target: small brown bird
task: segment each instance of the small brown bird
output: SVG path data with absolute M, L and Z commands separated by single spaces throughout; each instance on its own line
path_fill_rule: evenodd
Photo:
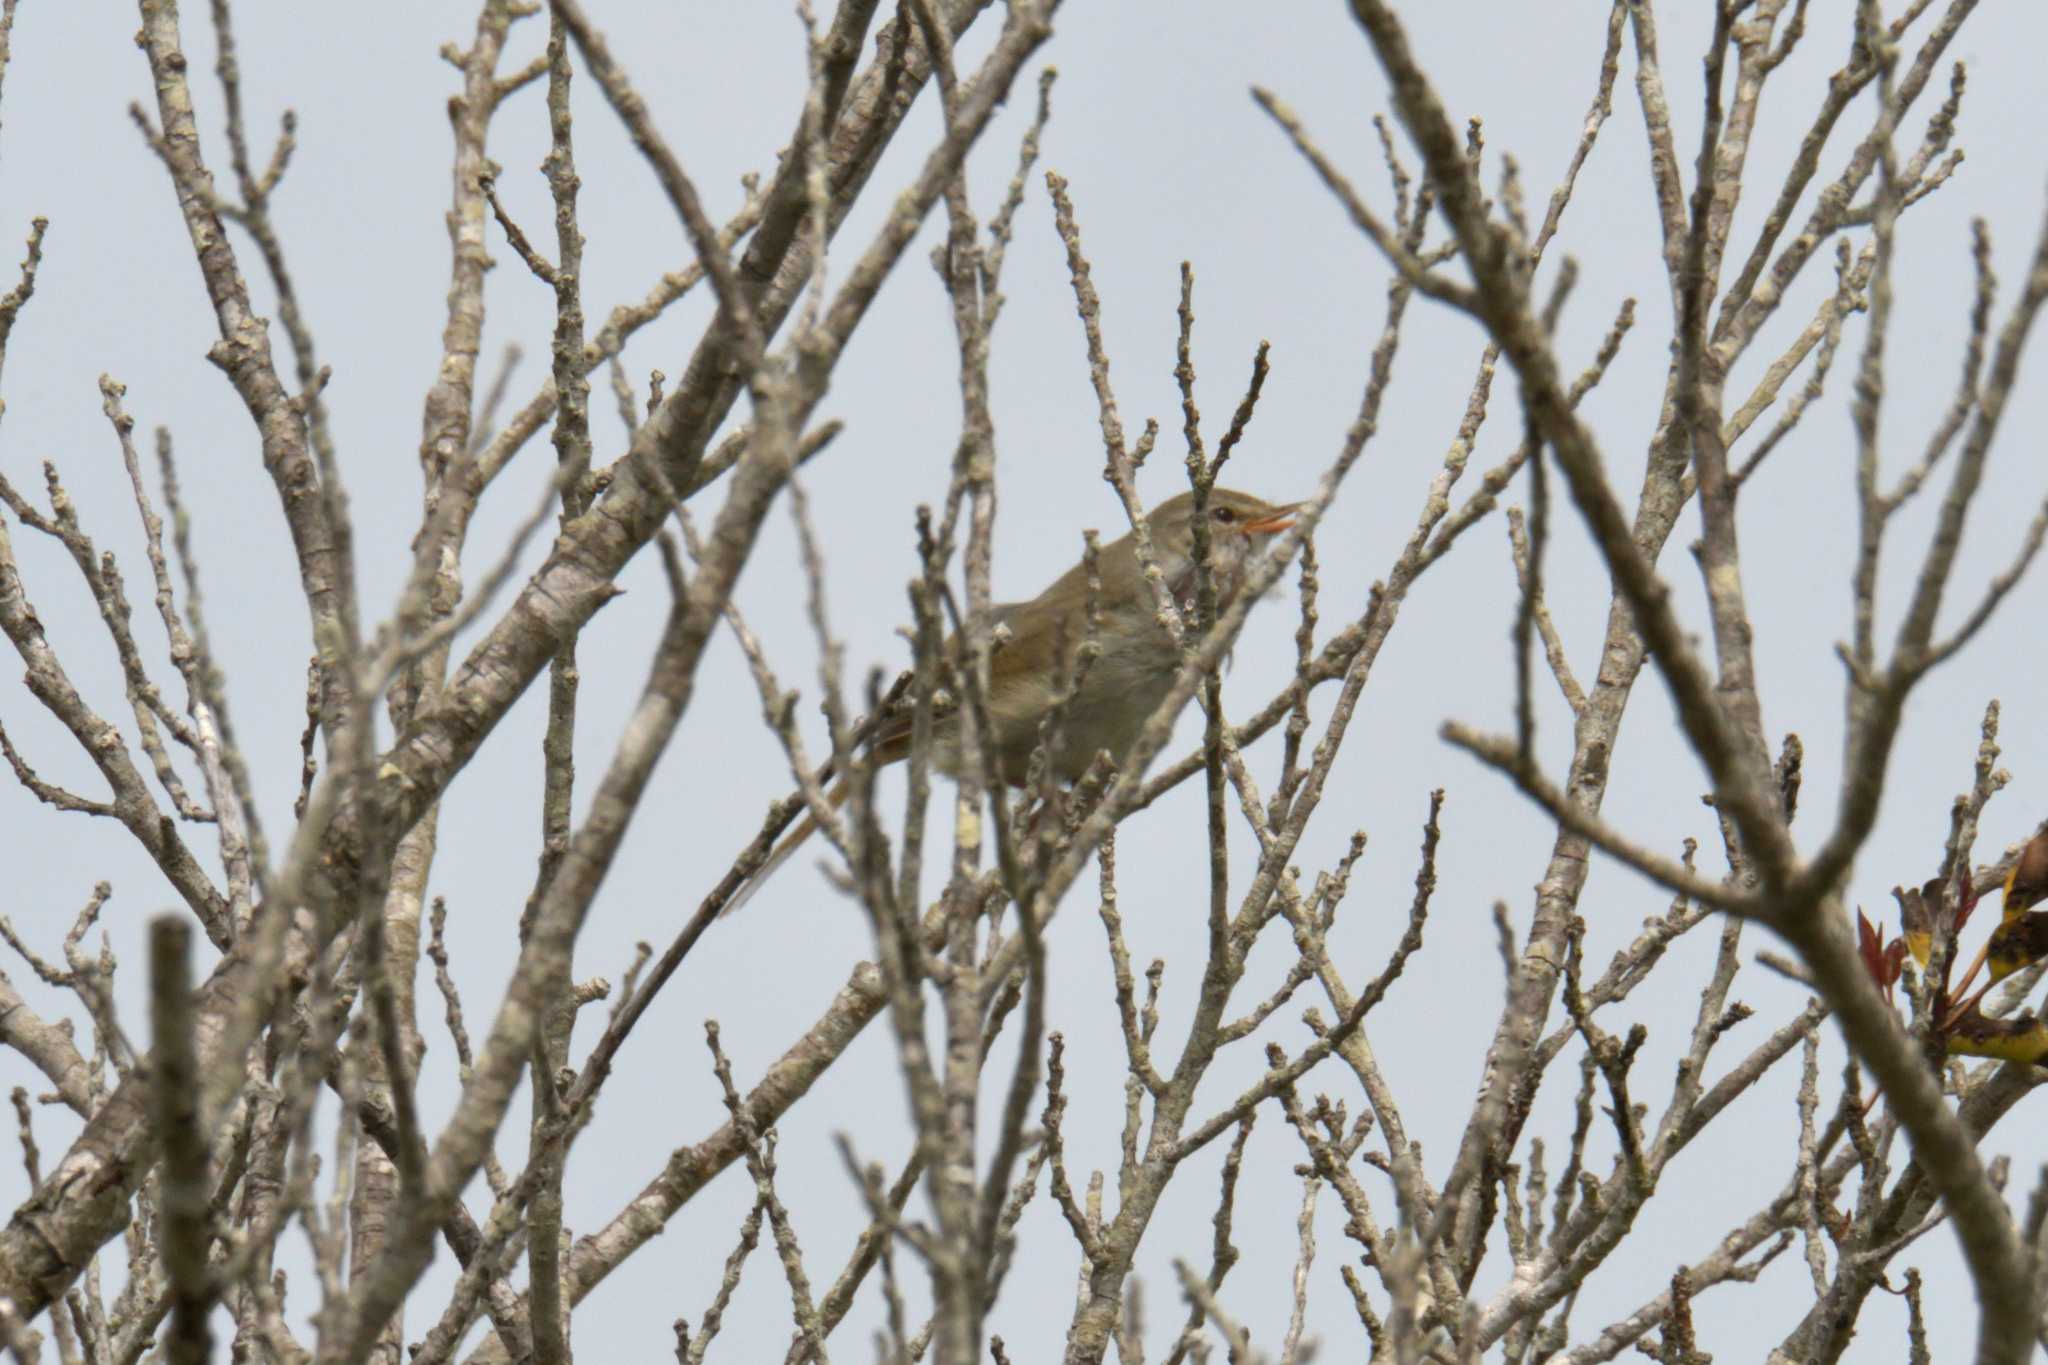
M 1062 781 L 1077 781 L 1102 750 L 1119 762 L 1171 687 L 1181 658 L 1160 617 L 1155 591 L 1146 581 L 1133 532 L 1102 548 L 1098 558 L 1098 654 L 1068 705 L 1050 760 L 1052 773 Z M 1065 659 L 1084 639 L 1089 591 L 1086 563 L 1077 563 L 1032 600 L 992 607 L 991 625 L 1008 633 L 991 657 L 988 707 L 996 766 L 1007 783 L 1024 784 L 1042 720 L 1058 698 Z M 1271 505 L 1251 495 L 1218 487 L 1208 497 L 1211 572 L 1220 610 L 1242 592 L 1250 563 L 1274 536 L 1292 526 L 1299 504 Z M 1160 505 L 1148 518 L 1154 557 L 1185 621 L 1191 617 L 1196 595 L 1193 494 L 1184 492 Z M 879 767 L 908 757 L 913 716 L 907 706 L 882 717 L 871 740 L 872 761 Z M 808 815 L 776 848 L 758 872 L 736 893 L 724 913 L 735 911 L 818 827 Z M 932 761 L 939 770 L 957 778 L 960 760 L 957 717 L 948 710 L 935 715 Z M 835 807 L 846 798 L 843 781 L 828 793 Z

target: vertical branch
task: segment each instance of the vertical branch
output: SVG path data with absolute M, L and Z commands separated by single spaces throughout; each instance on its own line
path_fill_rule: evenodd
M 941 1359 L 971 1360 L 980 1357 L 992 1245 L 983 1242 L 976 1178 L 979 1083 L 983 1063 L 981 978 L 976 969 L 983 803 L 991 786 L 1000 821 L 1003 791 L 989 776 L 997 751 L 987 711 L 991 672 L 990 573 L 994 511 L 995 436 L 988 389 L 989 336 L 979 277 L 979 227 L 968 201 L 964 161 L 943 187 L 949 232 L 933 261 L 949 296 L 956 331 L 962 423 L 940 541 L 932 547 L 927 580 L 943 575 L 963 500 L 969 513 L 965 566 L 966 614 L 956 666 L 962 694 L 953 712 L 959 781 L 954 802 L 955 847 L 945 903 L 947 971 L 940 984 L 945 1020 L 945 1057 L 937 1091 L 919 1110 L 921 1144 L 932 1156 L 927 1177 L 941 1237 L 930 1255 L 934 1297 L 934 1335 Z M 949 132 L 959 125 L 963 92 L 955 66 L 952 40 L 929 0 L 915 0 L 912 7 L 937 79 L 943 117 Z M 912 900 L 898 906 L 899 970 L 917 967 Z M 910 1015 L 895 1011 L 899 1030 Z
M 4 5 L 0 5 L 0 78 L 4 78 L 6 66 L 9 59 L 11 47 L 11 34 L 16 8 L 17 0 L 4 0 Z M 4 340 L 0 340 L 0 351 L 4 351 Z
M 543 166 L 554 204 L 557 256 L 553 279 L 556 314 L 552 353 L 557 404 L 554 437 L 561 492 L 560 524 L 566 528 L 587 509 L 591 497 L 585 476 L 591 461 L 588 406 L 589 385 L 583 365 L 584 323 L 581 295 L 583 243 L 577 217 L 578 176 L 574 159 L 567 36 L 560 13 L 550 14 L 547 103 L 551 141 Z M 563 1181 L 567 1144 L 547 1131 L 562 1122 L 562 1103 L 555 1078 L 565 1073 L 575 1011 L 570 994 L 574 949 L 547 963 L 551 979 L 542 987 L 549 1000 L 537 1035 L 534 1070 L 532 1133 L 539 1152 L 536 1189 L 528 1213 L 529 1307 L 536 1365 L 564 1365 L 571 1357 L 569 1321 L 561 1274 Z M 550 667 L 547 724 L 543 742 L 542 852 L 532 905 L 536 910 L 569 846 L 574 782 L 574 745 L 579 677 L 574 636 L 563 643 Z
M 401 639 L 445 629 L 463 597 L 462 558 L 481 483 L 469 475 L 476 369 L 484 325 L 484 279 L 492 264 L 485 242 L 486 147 L 491 125 L 507 90 L 497 70 L 517 9 L 509 0 L 484 0 L 469 47 L 454 52 L 462 89 L 447 105 L 453 137 L 449 214 L 450 276 L 438 364 L 422 405 L 420 526 L 413 543 L 413 564 L 397 607 L 395 624 Z M 379 1051 L 369 1062 L 362 1083 L 374 1092 L 390 1090 L 403 1117 L 411 1112 L 411 1075 L 423 1050 L 416 1021 L 415 986 L 426 891 L 438 847 L 438 803 L 402 828 L 390 831 L 389 873 L 380 894 L 365 897 L 362 937 L 371 958 L 366 982 L 378 1021 Z M 400 1188 L 416 1200 L 423 1150 L 412 1122 L 400 1126 L 414 1135 L 401 1148 L 410 1171 L 396 1170 L 376 1143 L 358 1144 L 350 1261 L 352 1282 L 378 1262 L 397 1209 Z M 392 724 L 401 733 L 441 699 L 451 652 L 443 638 L 405 665 L 388 695 Z M 381 1365 L 396 1365 L 402 1354 L 396 1320 L 383 1326 L 374 1352 Z
M 1185 260 L 1180 269 L 1179 329 L 1175 375 L 1181 393 L 1187 471 L 1194 498 L 1192 554 L 1195 571 L 1195 598 L 1191 637 L 1182 641 L 1183 651 L 1212 624 L 1217 612 L 1217 592 L 1211 557 L 1213 540 L 1206 508 L 1217 472 L 1206 457 L 1194 393 L 1195 373 L 1191 357 L 1193 321 L 1193 272 Z M 1207 921 L 1210 940 L 1210 956 L 1204 987 L 1229 965 L 1228 858 L 1226 837 L 1221 680 L 1216 670 L 1204 674 L 1200 695 L 1205 714 L 1204 749 L 1205 805 L 1209 884 Z
M 1850 412 L 1857 441 L 1855 469 L 1859 538 L 1852 580 L 1852 628 L 1850 648 L 1857 672 L 1851 676 L 1849 714 L 1852 742 L 1864 730 L 1877 664 L 1874 635 L 1880 547 L 1887 517 L 1880 488 L 1879 422 L 1884 394 L 1884 352 L 1892 310 L 1892 265 L 1900 195 L 1892 137 L 1897 119 L 1894 83 L 1895 50 L 1884 40 L 1871 7 L 1859 3 L 1857 15 L 1858 42 L 1879 74 L 1880 121 L 1876 130 L 1878 178 L 1872 222 L 1873 267 L 1868 288 L 1869 319 Z
M 319 468 L 311 448 L 306 415 L 280 382 L 268 341 L 220 219 L 219 202 L 202 156 L 175 4 L 170 0 L 140 0 L 142 44 L 154 78 L 161 133 L 150 133 L 153 146 L 170 172 L 192 247 L 212 301 L 219 338 L 208 356 L 229 378 L 262 439 L 264 466 L 276 487 L 291 534 L 314 640 L 324 662 L 322 712 L 330 746 L 340 745 L 351 704 L 352 670 L 342 665 L 360 643 L 350 536 L 345 520 L 336 518 L 340 500 L 329 470 Z
M 171 1365 L 202 1365 L 210 1359 L 212 1340 L 207 1318 L 213 1301 L 208 1264 L 208 1154 L 197 1118 L 198 1074 L 191 995 L 190 926 L 181 918 L 167 915 L 152 921 L 150 935 L 152 1049 L 151 1066 L 152 1120 L 163 1135 L 164 1157 L 159 1185 L 160 1227 L 157 1236 L 172 1299 L 171 1328 L 165 1345 Z

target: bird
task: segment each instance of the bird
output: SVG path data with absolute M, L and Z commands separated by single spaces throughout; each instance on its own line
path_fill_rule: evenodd
M 1163 622 L 1155 588 L 1146 579 L 1135 530 L 1101 549 L 1095 564 L 1096 655 L 1073 690 L 1047 755 L 1051 774 L 1064 783 L 1078 781 L 1102 751 L 1120 763 L 1178 675 L 1181 653 Z M 1004 783 L 1023 786 L 1045 717 L 1064 692 L 1076 649 L 1086 637 L 1091 576 L 1085 558 L 1028 601 L 996 605 L 989 612 L 993 639 L 987 705 L 990 734 L 981 737 Z M 1215 486 L 1202 503 L 1210 532 L 1210 573 L 1219 612 L 1243 591 L 1254 559 L 1278 535 L 1293 525 L 1301 503 L 1273 504 L 1239 491 Z M 1193 620 L 1198 581 L 1195 547 L 1197 499 L 1191 491 L 1162 502 L 1147 518 L 1153 556 L 1184 623 Z M 881 712 L 868 738 L 870 764 L 878 768 L 908 758 L 914 717 L 911 706 L 900 703 Z M 962 759 L 957 709 L 950 700 L 934 709 L 931 761 L 945 775 L 958 778 Z M 734 913 L 818 828 L 807 814 L 732 897 L 722 914 Z M 847 798 L 844 778 L 826 793 L 835 808 Z M 942 652 L 945 659 L 956 656 L 957 635 Z

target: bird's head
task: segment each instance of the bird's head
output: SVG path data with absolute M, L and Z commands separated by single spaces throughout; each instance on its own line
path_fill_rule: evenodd
M 1241 586 L 1245 566 L 1277 536 L 1293 525 L 1301 504 L 1272 504 L 1240 491 L 1217 487 L 1210 492 L 1202 513 L 1209 531 L 1211 563 L 1217 575 L 1218 600 L 1228 601 Z M 1193 583 L 1196 516 L 1195 496 L 1185 492 L 1161 504 L 1149 517 L 1155 551 L 1163 571 L 1178 588 L 1181 580 Z

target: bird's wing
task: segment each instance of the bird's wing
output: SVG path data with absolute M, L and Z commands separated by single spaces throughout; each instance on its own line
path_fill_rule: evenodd
M 907 670 L 899 678 L 875 726 L 871 740 L 875 752 L 886 762 L 902 757 L 908 746 L 914 722 L 914 699 L 910 685 L 915 675 Z M 941 693 L 934 701 L 934 719 L 948 716 L 959 702 L 950 664 L 959 640 L 957 635 L 948 638 L 941 652 L 938 683 Z M 1024 603 L 993 604 L 990 609 L 990 629 L 1008 626 L 1013 635 L 1000 648 L 1004 650 L 1030 646 L 1016 635 L 1020 628 L 1027 629 L 1034 618 L 1020 614 Z

